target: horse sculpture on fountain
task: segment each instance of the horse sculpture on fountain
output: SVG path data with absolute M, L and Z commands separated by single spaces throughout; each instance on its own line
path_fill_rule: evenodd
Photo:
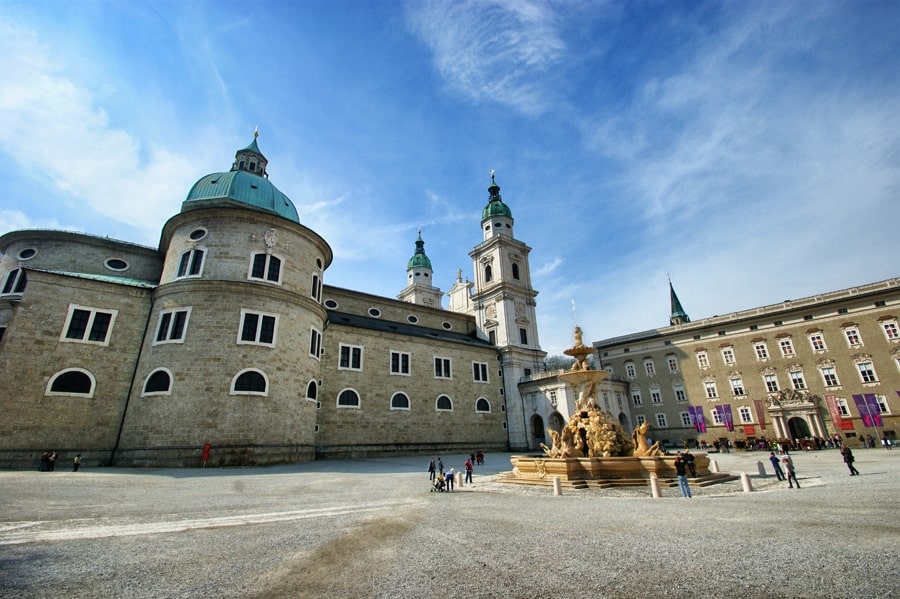
M 645 422 L 633 429 L 632 439 L 635 447 L 633 456 L 652 456 L 663 455 L 663 451 L 658 440 L 650 446 L 647 441 L 647 434 L 650 428 L 649 422 Z

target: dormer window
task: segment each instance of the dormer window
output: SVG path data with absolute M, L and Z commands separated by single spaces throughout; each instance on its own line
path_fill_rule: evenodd
M 244 160 L 240 160 L 238 166 L 238 170 L 244 170 L 245 162 Z
M 251 162 L 249 166 L 249 170 L 252 172 L 255 172 L 256 168 L 256 164 L 255 162 Z

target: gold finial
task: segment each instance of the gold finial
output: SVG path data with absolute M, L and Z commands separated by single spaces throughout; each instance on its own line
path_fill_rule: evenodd
M 254 139 L 255 139 L 259 137 L 259 129 L 257 125 L 254 132 Z

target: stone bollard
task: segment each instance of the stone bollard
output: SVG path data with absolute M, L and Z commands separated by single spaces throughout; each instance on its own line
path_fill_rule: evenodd
M 719 470 L 718 465 L 716 460 L 710 460 L 709 469 L 711 473 L 719 473 Z
M 661 494 L 659 480 L 657 473 L 651 473 L 650 480 L 651 494 L 653 498 L 660 498 Z
M 553 496 L 561 496 L 562 494 L 561 489 L 560 476 L 554 476 L 553 481 Z
M 767 472 L 764 466 L 763 462 L 759 461 L 758 460 L 757 465 L 759 476 L 763 478 L 767 478 L 768 476 Z
M 752 486 L 749 475 L 745 472 L 741 472 L 741 480 L 743 488 L 743 492 L 748 493 L 753 492 Z
M 456 486 L 461 487 L 463 486 L 463 473 L 461 472 L 456 472 L 455 475 L 455 482 Z

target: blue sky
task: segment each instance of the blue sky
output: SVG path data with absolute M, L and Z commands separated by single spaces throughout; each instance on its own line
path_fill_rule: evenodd
M 530 246 L 542 349 L 554 356 L 572 344 L 573 299 L 586 341 L 667 325 L 669 313 L 667 273 L 693 320 L 896 277 L 900 147 L 900 3 L 893 1 L 606 2 L 498 0 L 440 2 L 338 1 L 178 1 L 132 2 L 1 0 L 0 47 L 7 67 L 0 81 L 0 232 L 32 227 L 75 230 L 156 246 L 163 223 L 177 211 L 192 183 L 207 173 L 228 170 L 236 150 L 248 145 L 257 126 L 271 181 L 294 201 L 303 223 L 323 235 L 336 253 L 324 279 L 330 284 L 393 298 L 406 284 L 406 268 L 420 226 L 438 285 L 447 292 L 459 268 L 471 279 L 470 249 L 481 240 L 480 221 L 492 169 L 516 220 L 515 235 Z

